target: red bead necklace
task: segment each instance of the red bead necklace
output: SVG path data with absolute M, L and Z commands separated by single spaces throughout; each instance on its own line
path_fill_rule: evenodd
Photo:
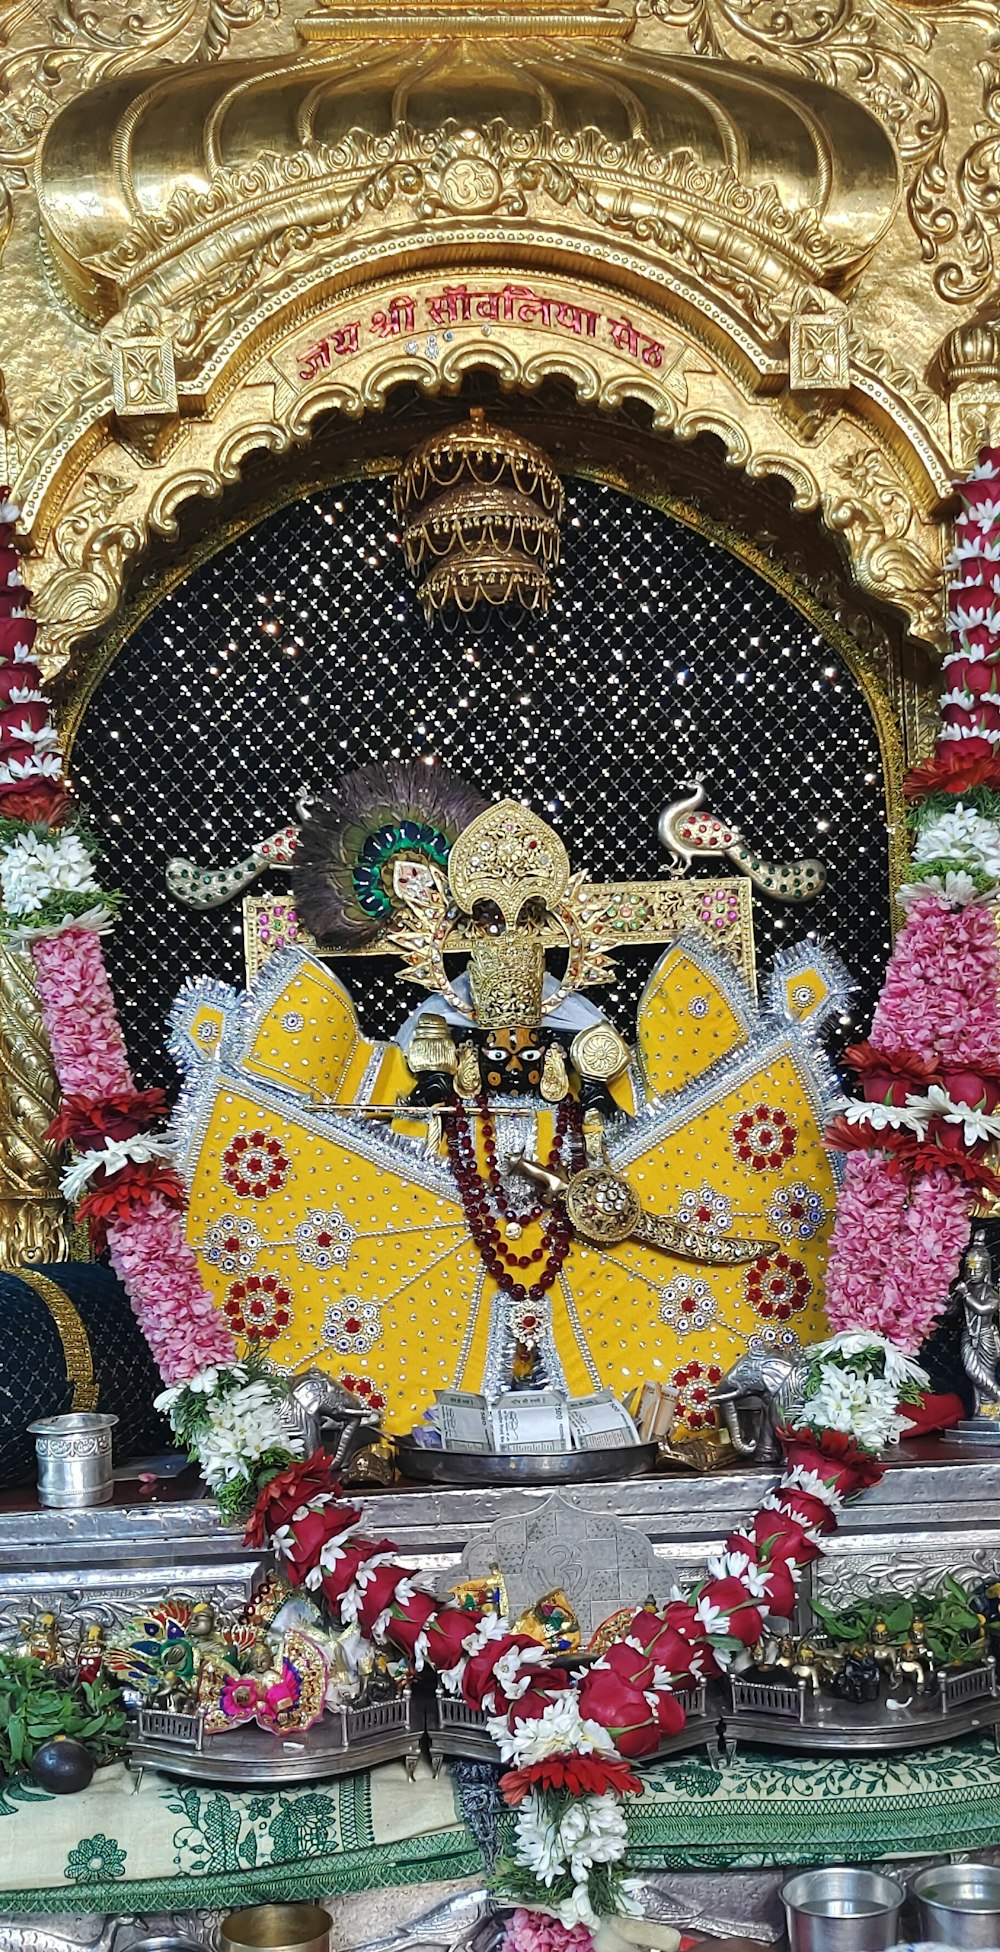
M 478 1122 L 468 1116 L 463 1101 L 456 1099 L 454 1116 L 446 1121 L 450 1161 L 474 1243 L 485 1266 L 499 1288 L 515 1301 L 540 1300 L 554 1284 L 571 1245 L 573 1231 L 561 1205 L 546 1209 L 540 1202 L 525 1211 L 514 1211 L 508 1200 L 497 1165 L 495 1125 L 484 1093 L 477 1098 Z M 569 1134 L 571 1171 L 578 1170 L 584 1161 L 577 1101 L 567 1096 L 560 1104 L 556 1115 L 553 1142 L 546 1162 L 550 1171 L 559 1169 L 564 1142 Z M 511 1250 L 501 1234 L 501 1224 L 518 1240 L 525 1226 L 542 1221 L 543 1242 L 527 1254 Z M 486 1165 L 485 1179 L 479 1171 L 474 1126 L 481 1124 Z M 514 1275 L 544 1262 L 531 1285 Z

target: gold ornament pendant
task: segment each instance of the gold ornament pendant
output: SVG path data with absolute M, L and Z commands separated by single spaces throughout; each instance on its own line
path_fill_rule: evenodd
M 559 1103 L 566 1097 L 569 1087 L 569 1080 L 562 1048 L 558 1043 L 552 1043 L 546 1050 L 540 1086 L 541 1097 L 548 1103 Z

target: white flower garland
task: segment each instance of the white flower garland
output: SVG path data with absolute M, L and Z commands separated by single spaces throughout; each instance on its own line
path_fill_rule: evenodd
M 0 859 L 0 884 L 3 908 L 10 917 L 18 917 L 37 912 L 52 894 L 67 891 L 100 894 L 100 887 L 94 876 L 92 854 L 77 835 L 71 832 L 62 832 L 50 839 L 28 831 L 8 843 Z

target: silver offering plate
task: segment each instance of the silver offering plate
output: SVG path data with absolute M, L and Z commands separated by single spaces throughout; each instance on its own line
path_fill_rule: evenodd
M 136 1733 L 129 1746 L 128 1765 L 135 1773 L 152 1766 L 174 1777 L 236 1787 L 314 1782 L 355 1771 L 402 1757 L 412 1781 L 421 1749 L 423 1712 L 416 1723 L 408 1691 L 393 1700 L 324 1714 L 309 1730 L 277 1735 L 253 1723 L 209 1737 L 198 1731 L 198 1717 L 140 1712 Z
M 908 1688 L 899 1697 L 868 1703 L 852 1703 L 809 1691 L 804 1682 L 779 1682 L 733 1676 L 729 1683 L 730 1704 L 722 1710 L 727 1747 L 734 1748 L 737 1737 L 777 1748 L 821 1752 L 902 1750 L 950 1740 L 967 1733 L 992 1731 L 996 1744 L 1000 1719 L 1000 1692 L 993 1658 L 979 1665 L 938 1673 L 938 1686 L 928 1695 Z
M 651 1443 L 585 1451 L 541 1452 L 512 1454 L 423 1448 L 404 1439 L 396 1439 L 397 1464 L 404 1479 L 423 1483 L 478 1486 L 584 1483 L 620 1480 L 648 1473 L 656 1467 L 659 1451 L 657 1443 Z

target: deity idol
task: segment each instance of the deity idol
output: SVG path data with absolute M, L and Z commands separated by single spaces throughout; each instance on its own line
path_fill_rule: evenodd
M 298 943 L 275 954 L 246 998 L 210 981 L 190 984 L 175 1006 L 173 1050 L 187 1073 L 176 1130 L 191 1191 L 189 1225 L 207 1280 L 236 1330 L 264 1341 L 275 1363 L 291 1374 L 319 1361 L 386 1406 L 387 1427 L 408 1431 L 444 1387 L 498 1394 L 510 1386 L 552 1387 L 576 1397 L 607 1385 L 619 1396 L 657 1376 L 679 1391 L 681 1416 L 694 1429 L 711 1420 L 710 1392 L 741 1353 L 794 1350 L 822 1331 L 819 1285 L 836 1188 L 821 1136 L 829 1080 L 815 1031 L 845 1000 L 847 981 L 830 956 L 808 944 L 779 958 L 762 1016 L 734 967 L 691 931 L 672 942 L 655 967 L 638 1008 L 635 1052 L 582 990 L 613 979 L 599 896 L 547 823 L 513 800 L 490 806 L 438 769 L 370 767 L 341 781 L 327 802 L 307 810 L 293 851 L 295 907 L 321 949 L 401 955 L 403 977 L 430 993 L 386 1044 L 363 1039 L 351 999 L 321 957 Z

